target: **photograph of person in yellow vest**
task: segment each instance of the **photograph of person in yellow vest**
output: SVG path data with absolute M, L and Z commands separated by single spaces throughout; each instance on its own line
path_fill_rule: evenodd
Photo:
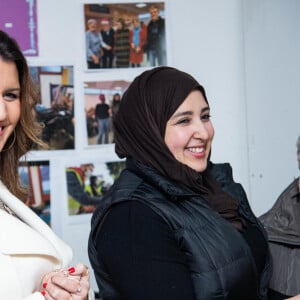
M 87 163 L 75 164 L 66 168 L 67 189 L 68 195 L 68 215 L 74 215 L 92 213 L 101 201 L 102 197 L 118 176 L 124 167 L 124 161 L 117 161 L 115 162 Z

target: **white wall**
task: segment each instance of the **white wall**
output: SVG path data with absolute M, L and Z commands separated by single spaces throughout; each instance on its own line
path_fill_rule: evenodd
M 241 1 L 232 0 L 228 1 L 189 0 L 187 1 L 170 1 L 170 9 L 168 17 L 170 21 L 169 25 L 172 60 L 172 65 L 191 73 L 204 85 L 212 111 L 212 118 L 215 128 L 215 138 L 212 150 L 212 159 L 216 162 L 230 161 L 234 168 L 234 175 L 237 180 L 242 182 L 248 190 L 248 175 L 246 133 L 246 117 L 244 89 L 243 38 L 241 9 Z
M 235 0 L 170 0 L 165 2 L 168 44 L 169 64 L 190 73 L 205 86 L 212 111 L 212 118 L 216 132 L 212 156 L 215 162 L 230 161 L 233 166 L 235 179 L 243 184 L 251 199 L 255 211 L 260 212 L 271 206 L 275 196 L 297 171 L 293 154 L 297 131 L 296 107 L 298 103 L 296 97 L 297 73 L 299 46 L 299 38 L 295 31 L 299 29 L 299 21 L 295 20 L 300 1 L 258 0 L 245 1 Z M 66 218 L 66 208 L 63 204 L 67 196 L 66 192 L 64 168 L 75 159 L 79 162 L 94 159 L 116 159 L 113 146 L 86 147 L 84 109 L 83 82 L 120 79 L 132 80 L 138 73 L 137 69 L 86 73 L 84 67 L 83 0 L 38 0 L 39 57 L 28 59 L 31 65 L 74 65 L 76 133 L 76 150 L 72 150 L 33 153 L 28 157 L 37 160 L 50 159 L 53 229 L 74 248 L 75 261 L 80 260 L 88 264 L 87 250 L 90 216 L 83 216 L 73 222 Z M 274 41 L 272 31 L 274 26 L 276 35 Z M 264 201 L 264 207 L 260 206 L 260 201 Z M 93 277 L 93 288 L 97 288 Z M 245 91 L 247 91 L 247 106 Z M 114 2 L 127 2 L 122 0 Z M 245 69 L 247 77 L 245 82 Z M 244 58 L 246 52 L 246 64 Z M 243 11 L 245 18 L 243 22 Z
M 244 0 L 244 13 L 246 73 L 247 107 L 248 130 L 251 202 L 254 209 L 259 215 L 268 210 L 282 191 L 295 177 L 299 176 L 296 153 L 296 141 L 300 131 L 300 99 L 299 95 L 300 79 L 300 39 L 299 35 L 300 21 L 300 1 L 296 0 L 253 0 L 249 1 Z

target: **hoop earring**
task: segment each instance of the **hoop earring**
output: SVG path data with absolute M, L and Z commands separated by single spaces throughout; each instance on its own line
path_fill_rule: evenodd
M 2 152 L 10 150 L 13 146 L 16 140 L 16 135 L 15 130 L 14 128 L 13 135 L 13 139 L 9 146 L 6 148 L 2 149 Z

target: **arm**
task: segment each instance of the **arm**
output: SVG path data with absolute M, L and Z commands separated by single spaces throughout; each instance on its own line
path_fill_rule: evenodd
M 89 32 L 86 32 L 86 52 L 87 58 L 90 57 L 92 57 L 94 54 L 91 48 L 90 47 L 90 37 Z
M 96 242 L 98 254 L 98 260 L 102 260 L 107 267 L 106 271 L 112 279 L 115 287 L 121 295 L 123 300 L 154 300 L 163 300 L 167 299 L 178 300 L 195 300 L 194 289 L 190 273 L 186 266 L 184 254 L 180 250 L 171 230 L 163 220 L 149 208 L 142 204 L 135 201 L 123 203 L 111 209 L 104 222 Z
M 103 41 L 103 38 L 101 32 L 99 32 L 99 36 L 100 42 L 101 47 L 106 49 L 109 50 L 111 49 L 111 46 L 110 46 Z
M 75 199 L 80 203 L 83 205 L 98 205 L 101 200 L 101 197 L 97 197 L 91 196 L 86 192 L 84 190 L 80 183 L 73 172 L 66 172 L 67 180 L 67 185 L 68 193 Z

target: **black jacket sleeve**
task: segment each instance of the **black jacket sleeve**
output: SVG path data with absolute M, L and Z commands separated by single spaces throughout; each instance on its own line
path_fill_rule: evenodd
M 91 196 L 86 192 L 84 190 L 80 183 L 73 172 L 66 172 L 67 180 L 67 189 L 69 194 L 82 205 L 98 205 L 101 200 L 101 197 L 97 197 Z

